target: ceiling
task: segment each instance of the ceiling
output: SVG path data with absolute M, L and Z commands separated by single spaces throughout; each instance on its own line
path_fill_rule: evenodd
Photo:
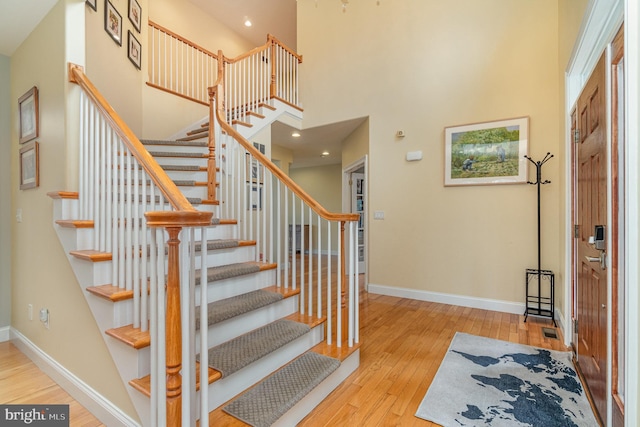
M 265 44 L 267 34 L 271 34 L 288 46 L 296 50 L 296 0 L 189 0 L 226 24 L 235 32 L 257 46 Z M 323 126 L 301 130 L 299 138 L 290 137 L 294 129 L 284 124 L 277 122 L 272 125 L 272 137 L 273 143 L 292 150 L 294 159 L 291 168 L 307 167 L 341 163 L 341 145 L 345 138 L 364 122 L 365 118 L 359 118 Z M 0 0 L 0 54 L 11 56 L 19 46 L 59 0 Z M 253 23 L 251 28 L 244 27 L 244 22 L 248 17 Z M 324 151 L 330 152 L 328 156 L 321 156 Z
M 210 14 L 256 46 L 266 44 L 267 34 L 271 34 L 288 46 L 296 50 L 296 0 L 189 0 L 193 3 Z M 244 25 L 245 19 L 250 19 L 253 25 L 249 28 Z
M 0 54 L 10 57 L 31 32 L 49 12 L 58 0 L 0 0 Z

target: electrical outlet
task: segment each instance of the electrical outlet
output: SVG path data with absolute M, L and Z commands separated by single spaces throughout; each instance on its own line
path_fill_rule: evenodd
M 384 211 L 374 211 L 374 220 L 384 220 Z
M 23 222 L 22 221 L 22 209 L 20 208 L 19 207 L 16 211 L 16 221 L 19 223 Z
M 32 304 L 28 304 L 27 309 L 28 307 L 28 320 L 32 321 L 33 319 L 33 306 Z
M 46 329 L 49 329 L 49 325 L 50 315 L 49 310 L 46 308 L 42 308 L 40 311 L 40 320 L 44 325 Z

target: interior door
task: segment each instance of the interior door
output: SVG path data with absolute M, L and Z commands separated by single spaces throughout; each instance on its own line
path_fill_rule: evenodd
M 365 252 L 366 248 L 365 243 L 365 220 L 366 216 L 365 207 L 365 177 L 364 173 L 358 172 L 351 173 L 352 191 L 352 213 L 358 213 L 360 217 L 358 224 L 357 235 L 358 257 L 358 273 L 361 274 L 365 273 Z
M 601 419 L 607 420 L 607 298 L 606 243 L 604 239 L 607 234 L 607 132 L 606 113 L 605 58 L 603 54 L 578 100 L 576 107 L 578 133 L 577 133 L 575 166 L 576 180 L 576 252 L 575 265 L 576 271 L 577 343 L 576 347 L 577 353 L 576 358 Z

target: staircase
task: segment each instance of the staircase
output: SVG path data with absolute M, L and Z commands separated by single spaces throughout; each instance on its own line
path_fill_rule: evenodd
M 348 304 L 357 304 L 353 266 L 347 283 L 345 250 L 344 220 L 334 229 L 321 220 L 322 209 L 315 220 L 311 204 L 305 220 L 304 198 L 293 202 L 297 189 L 284 190 L 286 202 L 268 198 L 281 192 L 280 186 L 272 187 L 270 183 L 278 174 L 246 140 L 275 120 L 295 120 L 300 112 L 286 103 L 274 100 L 234 121 L 233 128 L 194 125 L 182 132 L 179 138 L 163 141 L 141 141 L 145 151 L 153 156 L 160 171 L 138 169 L 132 160 L 144 156 L 127 151 L 122 145 L 112 157 L 87 147 L 89 155 L 107 158 L 105 173 L 87 181 L 84 191 L 49 193 L 54 200 L 55 228 L 98 325 L 138 413 L 142 425 L 178 425 L 170 420 L 174 412 L 181 413 L 182 425 L 192 425 L 198 418 L 201 425 L 295 425 L 336 387 L 359 365 L 359 346 L 357 342 L 357 310 Z M 298 253 L 287 241 L 287 224 L 299 221 L 318 228 L 316 253 Z M 266 193 L 258 208 L 247 207 L 247 166 L 255 163 L 264 168 L 262 181 L 250 183 Z M 216 199 L 208 191 L 210 151 L 208 137 L 213 132 L 217 141 Z M 192 205 L 185 210 L 190 217 L 197 217 L 197 227 L 174 226 L 168 218 L 177 205 Z M 168 331 L 181 323 L 182 339 L 171 345 Z M 106 195 L 100 184 L 113 182 L 114 196 Z M 155 174 L 169 176 L 171 183 L 158 185 Z M 337 235 L 338 254 L 332 255 L 331 235 Z M 181 191 L 174 202 L 169 201 L 172 185 Z M 281 215 L 279 205 L 286 205 L 291 197 L 292 209 Z M 176 297 L 180 310 L 171 315 L 170 306 Z M 266 211 L 279 213 L 267 223 Z M 155 212 L 160 221 L 139 212 Z M 83 204 L 84 195 L 91 195 L 93 201 Z M 172 273 L 173 264 L 182 266 L 180 272 Z M 202 371 L 200 361 L 206 359 L 207 369 Z M 327 227 L 326 238 L 320 232 Z M 128 215 L 119 216 L 120 209 Z

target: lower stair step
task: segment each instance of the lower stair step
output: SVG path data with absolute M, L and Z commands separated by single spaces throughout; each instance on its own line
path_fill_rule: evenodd
M 224 407 L 223 411 L 254 427 L 264 427 L 271 426 L 283 415 L 340 366 L 340 362 L 336 359 L 311 352 L 304 354 L 269 377 Z
M 248 293 L 222 300 L 213 302 L 208 304 L 208 325 L 210 326 L 223 321 L 274 303 L 279 301 L 284 298 L 282 294 L 261 290 L 257 290 Z M 195 314 L 196 322 L 196 331 L 200 326 L 200 310 L 196 310 Z
M 208 353 L 210 367 L 220 372 L 224 378 L 234 373 L 309 332 L 311 328 L 307 325 L 293 321 L 281 319 L 269 324 L 210 349 Z

